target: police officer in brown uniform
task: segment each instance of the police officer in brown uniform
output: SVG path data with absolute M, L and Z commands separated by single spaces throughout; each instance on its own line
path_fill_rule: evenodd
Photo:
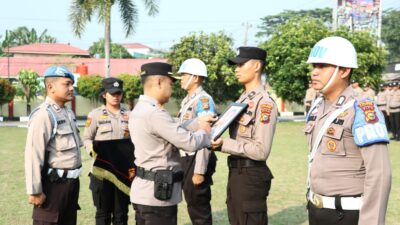
M 393 82 L 391 83 L 392 89 L 388 97 L 388 109 L 390 116 L 390 120 L 392 131 L 392 136 L 393 134 L 392 140 L 400 141 L 400 88 L 399 90 L 400 83 L 398 82 Z
M 312 103 L 316 98 L 317 97 L 317 93 L 313 87 L 311 81 L 309 81 L 309 87 L 306 91 L 306 93 L 304 101 L 305 109 L 306 109 L 306 113 L 307 115 L 309 111 Z
M 141 69 L 142 73 L 141 77 L 144 90 L 130 116 L 129 125 L 132 142 L 135 143 L 135 163 L 137 166 L 137 173 L 135 178 L 132 183 L 130 199 L 136 212 L 135 218 L 138 225 L 173 225 L 177 224 L 177 204 L 181 201 L 182 195 L 181 182 L 183 178 L 183 173 L 180 164 L 180 154 L 178 149 L 182 149 L 188 152 L 192 152 L 210 146 L 210 135 L 211 129 L 210 125 L 207 121 L 212 120 L 211 116 L 189 121 L 184 124 L 175 121 L 164 108 L 164 104 L 168 102 L 172 92 L 172 83 L 174 79 L 171 75 L 172 73 L 172 65 L 165 63 L 155 62 L 142 65 Z M 194 132 L 188 131 L 188 129 L 198 131 Z
M 128 125 L 130 110 L 121 103 L 123 95 L 123 81 L 116 78 L 107 78 L 102 81 L 103 92 L 101 94 L 101 99 L 104 105 L 91 111 L 88 116 L 85 127 L 83 139 L 86 151 L 94 158 L 93 147 L 93 141 L 128 139 L 130 138 Z M 127 224 L 128 218 L 128 207 L 130 203 L 129 196 L 116 187 L 113 183 L 105 179 L 100 179 L 91 174 L 90 177 L 90 188 L 92 191 L 93 201 L 96 208 L 96 225 L 102 225 L 111 224 L 111 220 L 114 225 L 121 224 Z
M 390 122 L 389 115 L 387 109 L 387 100 L 389 92 L 388 87 L 387 89 L 388 85 L 386 84 L 379 84 L 380 90 L 377 95 L 377 104 L 378 108 L 382 113 L 385 119 L 385 123 L 388 131 L 392 130 L 391 129 L 390 126 Z
M 339 37 L 328 37 L 319 41 L 312 49 L 307 62 L 313 65 L 311 76 L 314 88 L 324 95 L 315 101 L 308 115 L 305 131 L 308 141 L 310 153 L 309 158 L 308 189 L 308 212 L 310 225 L 385 225 L 385 217 L 391 184 L 391 170 L 387 147 L 388 139 L 384 118 L 373 100 L 363 98 L 355 93 L 354 89 L 348 85 L 352 69 L 357 68 L 357 54 L 352 44 L 346 39 Z
M 81 156 L 80 149 L 82 142 L 79 136 L 79 132 L 73 112 L 65 106 L 65 103 L 72 100 L 73 96 L 73 88 L 74 78 L 72 73 L 64 66 L 51 66 L 45 72 L 44 76 L 47 96 L 45 101 L 31 113 L 28 125 L 28 130 L 25 151 L 25 166 L 26 186 L 29 197 L 29 203 L 34 205 L 33 212 L 33 224 L 42 225 L 50 224 L 69 225 L 76 225 L 77 216 L 79 191 L 79 176 L 81 172 Z
M 214 152 L 205 148 L 199 151 L 188 153 L 181 150 L 181 163 L 184 173 L 183 190 L 190 218 L 193 225 L 201 225 L 212 224 L 211 195 L 212 174 L 214 173 L 216 164 L 216 157 Z M 178 74 L 180 74 L 181 86 L 188 93 L 181 103 L 181 108 L 178 116 L 181 123 L 185 122 L 196 117 L 206 115 L 216 115 L 216 111 L 214 102 L 211 96 L 202 88 L 202 84 L 207 75 L 207 68 L 204 62 L 196 58 L 190 58 L 183 62 L 179 69 Z
M 373 100 L 375 99 L 375 95 L 376 95 L 374 90 L 373 90 L 369 84 L 365 84 L 364 86 L 364 90 L 361 95 L 365 98 L 369 98 L 369 99 Z
M 354 80 L 352 80 L 351 83 L 352 88 L 353 88 L 355 93 L 357 93 L 357 95 L 361 95 L 363 93 L 363 89 L 360 88 L 359 83 L 358 81 Z
M 266 164 L 266 161 L 270 153 L 277 120 L 277 108 L 275 103 L 264 88 L 261 82 L 261 75 L 265 67 L 266 53 L 263 49 L 252 47 L 240 47 L 238 56 L 227 61 L 231 65 L 235 65 L 235 71 L 238 81 L 244 85 L 245 91 L 236 102 L 241 103 L 248 103 L 248 108 L 241 118 L 231 124 L 229 128 L 230 138 L 220 138 L 212 142 L 212 149 L 220 149 L 220 151 L 231 155 L 228 158 L 229 174 L 227 188 L 227 201 L 228 213 L 230 224 L 235 225 L 268 224 L 267 211 L 267 198 L 271 185 L 272 174 Z

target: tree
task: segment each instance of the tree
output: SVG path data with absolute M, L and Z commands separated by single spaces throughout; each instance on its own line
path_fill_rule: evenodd
M 261 30 L 255 35 L 260 38 L 264 38 L 268 39 L 277 29 L 280 25 L 284 24 L 289 20 L 300 19 L 305 17 L 319 19 L 329 26 L 332 24 L 332 8 L 316 8 L 318 9 L 302 10 L 297 11 L 291 10 L 285 10 L 279 14 L 267 16 L 261 18 L 262 24 L 258 28 Z
M 54 43 L 57 41 L 56 38 L 51 36 L 47 34 L 47 29 L 45 29 L 42 33 L 38 34 L 38 32 L 33 28 L 29 30 L 26 26 L 22 26 L 10 31 L 6 31 L 5 38 L 1 44 L 1 47 L 3 48 L 3 52 L 5 48 L 36 43 Z
M 208 35 L 201 32 L 197 34 L 193 33 L 181 38 L 180 42 L 171 47 L 171 52 L 167 56 L 174 69 L 177 71 L 183 61 L 189 58 L 198 58 L 204 61 L 207 66 L 208 74 L 203 86 L 208 93 L 214 98 L 214 101 L 218 103 L 236 99 L 239 95 L 241 91 L 241 87 L 238 83 L 234 75 L 233 69 L 227 64 L 227 59 L 235 56 L 235 53 L 232 49 L 233 39 L 223 32 L 215 33 Z M 185 96 L 185 91 L 181 89 L 179 84 L 175 84 L 173 94 L 178 100 Z
M 111 53 L 110 58 L 133 58 L 133 56 L 128 52 L 126 48 L 119 44 L 111 43 Z M 100 39 L 99 41 L 95 42 L 90 46 L 89 51 L 91 55 L 94 55 L 99 54 L 101 58 L 105 58 L 104 49 L 104 39 Z
M 121 74 L 117 77 L 122 80 L 123 80 L 124 84 L 123 87 L 124 95 L 123 93 L 124 98 L 123 101 L 128 104 L 130 109 L 133 109 L 134 105 L 134 100 L 138 98 L 143 92 L 143 89 L 141 85 L 141 81 L 139 75 L 123 74 Z
M 26 70 L 24 69 L 19 72 L 18 77 L 21 86 L 22 92 L 22 98 L 23 96 L 26 100 L 27 102 L 26 109 L 27 114 L 28 116 L 31 112 L 31 100 L 35 99 L 36 98 L 36 94 L 40 89 L 40 83 L 38 77 L 38 73 L 32 70 Z
M 73 0 L 71 7 L 71 12 L 69 17 L 72 23 L 73 31 L 76 36 L 80 38 L 84 30 L 86 22 L 90 22 L 92 17 L 94 13 L 98 13 L 98 21 L 104 23 L 105 27 L 105 32 L 104 36 L 105 42 L 105 57 L 106 61 L 105 65 L 106 71 L 106 77 L 110 77 L 110 54 L 111 32 L 111 9 L 113 5 L 117 3 L 119 6 L 122 21 L 124 25 L 127 37 L 134 32 L 134 26 L 137 21 L 138 12 L 136 6 L 132 0 Z M 145 7 L 149 15 L 154 15 L 158 13 L 158 9 L 157 0 L 144 0 Z
M 382 40 L 385 44 L 389 52 L 389 61 L 392 62 L 400 61 L 400 22 L 399 24 L 400 18 L 400 11 L 398 10 L 394 10 L 390 9 L 385 11 L 384 11 L 382 19 Z
M 14 98 L 16 91 L 15 87 L 10 83 L 8 79 L 6 79 L 0 78 L 0 107 L 4 104 L 8 103 L 9 102 Z
M 311 49 L 317 41 L 325 37 L 334 35 L 341 36 L 350 40 L 354 45 L 357 51 L 359 68 L 353 71 L 352 78 L 359 80 L 362 83 L 370 83 L 376 87 L 380 81 L 381 77 L 381 73 L 384 68 L 385 62 L 385 54 L 383 49 L 378 47 L 376 40 L 367 33 L 361 32 L 351 32 L 343 28 L 333 32 L 329 30 L 321 21 L 309 18 L 305 18 L 300 20 L 296 19 L 289 20 L 286 24 L 280 26 L 268 41 L 264 42 L 261 46 L 267 50 L 268 54 L 267 74 L 269 75 L 271 83 L 278 96 L 282 97 L 286 100 L 301 103 L 306 91 L 311 67 L 306 62 Z
M 102 91 L 102 86 L 101 82 L 103 78 L 99 75 L 91 75 L 89 76 L 82 76 L 78 78 L 77 88 L 77 92 L 82 96 L 96 102 L 97 101 L 99 101 L 99 96 Z

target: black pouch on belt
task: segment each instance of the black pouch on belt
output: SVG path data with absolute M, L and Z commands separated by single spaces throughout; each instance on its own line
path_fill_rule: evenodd
M 155 172 L 154 183 L 154 197 L 160 200 L 168 200 L 172 197 L 173 183 L 173 171 L 171 170 L 158 170 Z

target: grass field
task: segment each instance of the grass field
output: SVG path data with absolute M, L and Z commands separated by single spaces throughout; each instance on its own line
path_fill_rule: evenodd
M 272 186 L 268 200 L 269 225 L 308 225 L 305 207 L 305 187 L 307 163 L 307 155 L 305 138 L 302 132 L 303 123 L 282 122 L 278 125 L 270 157 L 268 163 L 274 175 Z M 10 128 L 0 127 L 0 225 L 24 225 L 31 224 L 31 217 L 32 207 L 27 202 L 27 197 L 25 193 L 24 172 L 24 151 L 26 128 Z M 213 195 L 212 203 L 214 224 L 228 224 L 225 202 L 225 193 L 227 174 L 226 155 L 218 153 L 218 164 L 217 171 L 214 175 L 214 184 L 212 188 Z M 389 225 L 400 225 L 400 142 L 392 142 L 389 146 L 393 177 L 392 186 L 386 222 Z M 79 203 L 82 209 L 78 215 L 78 225 L 94 225 L 94 208 L 92 204 L 91 194 L 88 188 L 88 180 L 87 173 L 90 167 L 90 160 L 84 150 L 82 154 L 84 162 L 84 173 L 81 178 L 81 187 Z M 186 225 L 191 224 L 187 214 L 185 203 L 180 203 L 179 208 L 179 224 Z M 130 224 L 134 224 L 133 208 L 130 208 Z

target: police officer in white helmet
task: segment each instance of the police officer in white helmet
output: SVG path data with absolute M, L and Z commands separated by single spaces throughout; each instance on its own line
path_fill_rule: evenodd
M 192 153 L 181 151 L 181 164 L 184 172 L 183 189 L 184 194 L 187 205 L 189 215 L 193 225 L 201 225 L 212 224 L 211 195 L 212 175 L 215 171 L 216 161 L 215 153 L 206 148 Z M 184 61 L 180 67 L 178 72 L 182 87 L 187 93 L 181 104 L 181 108 L 178 115 L 180 122 L 183 123 L 188 120 L 205 115 L 216 115 L 216 109 L 212 98 L 202 87 L 203 82 L 207 75 L 207 68 L 204 62 L 196 58 L 191 58 Z
M 311 76 L 313 87 L 323 94 L 315 101 L 307 116 L 305 132 L 309 143 L 309 168 L 307 184 L 308 188 L 308 208 L 310 225 L 378 225 L 385 224 L 385 217 L 391 184 L 391 170 L 387 147 L 388 139 L 384 118 L 373 100 L 363 98 L 355 93 L 349 82 L 352 70 L 357 68 L 357 53 L 352 43 L 342 37 L 328 37 L 319 41 L 312 49 L 307 62 L 313 65 Z

